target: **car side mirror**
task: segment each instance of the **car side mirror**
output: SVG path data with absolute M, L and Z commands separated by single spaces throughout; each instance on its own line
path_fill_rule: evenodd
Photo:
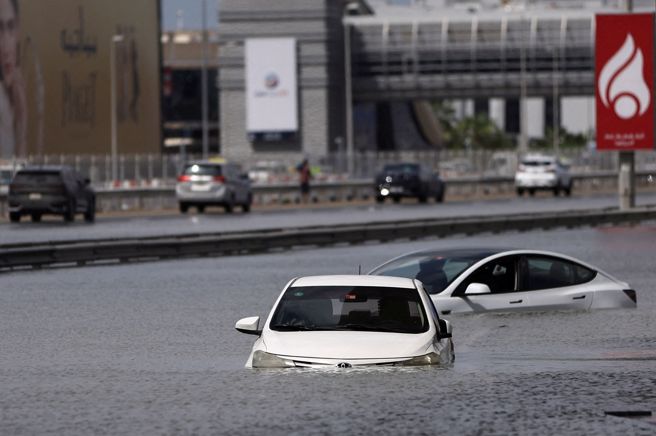
M 241 319 L 235 323 L 235 329 L 242 333 L 256 335 L 261 335 L 262 331 L 261 329 L 258 329 L 259 325 L 259 315 L 254 317 L 249 317 Z
M 439 319 L 438 322 L 440 329 L 440 338 L 451 338 L 452 336 L 452 324 L 447 320 L 443 319 Z
M 464 295 L 476 295 L 489 294 L 492 292 L 491 291 L 488 285 L 480 283 L 470 283 L 466 289 Z
M 242 180 L 245 180 L 250 181 L 250 177 L 249 177 L 248 173 L 243 173 L 239 175 Z
M 90 185 L 90 183 L 91 183 L 89 178 L 85 178 L 83 181 L 84 185 Z

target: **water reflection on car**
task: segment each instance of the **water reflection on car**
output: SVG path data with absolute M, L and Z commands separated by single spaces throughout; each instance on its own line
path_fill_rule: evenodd
M 420 282 L 406 278 L 340 275 L 304 277 L 291 280 L 281 293 L 262 328 L 259 327 L 259 317 L 243 318 L 234 325 L 238 331 L 259 336 L 246 363 L 246 367 L 261 368 L 298 367 L 348 367 L 366 365 L 420 365 L 449 364 L 453 361 L 453 347 L 450 322 L 440 318 Z
M 630 285 L 591 265 L 572 257 L 547 251 L 483 248 L 467 248 L 463 249 L 439 249 L 414 252 L 393 259 L 373 269 L 370 274 L 375 275 L 408 277 L 421 281 L 441 314 L 459 313 L 605 309 L 610 308 L 635 308 L 637 304 L 636 292 Z

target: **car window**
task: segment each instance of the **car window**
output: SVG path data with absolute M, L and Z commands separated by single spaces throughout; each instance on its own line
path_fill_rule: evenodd
M 536 290 L 560 287 L 571 286 L 587 282 L 593 279 L 596 275 L 595 271 L 573 262 L 553 257 L 545 256 L 524 256 L 520 262 L 520 274 L 521 282 L 520 286 L 522 290 Z
M 480 255 L 448 257 L 438 256 L 427 256 L 424 254 L 420 256 L 408 256 L 389 263 L 371 272 L 375 275 L 394 276 L 410 278 L 416 278 L 422 282 L 426 291 L 430 294 L 436 294 L 442 291 L 458 277 L 468 268 L 480 259 Z
M 488 262 L 476 270 L 459 285 L 455 295 L 462 295 L 470 283 L 479 283 L 486 284 L 490 289 L 492 293 L 499 293 L 512 292 L 516 290 L 516 256 L 506 256 Z
M 183 174 L 186 175 L 190 175 L 213 176 L 218 176 L 222 175 L 222 167 L 219 165 L 192 164 L 191 164 L 189 164 L 184 167 Z
M 414 174 L 418 173 L 419 169 L 417 164 L 395 164 L 391 165 L 386 165 L 383 171 L 386 173 L 395 173 L 410 174 Z
M 429 330 L 429 323 L 417 289 L 359 286 L 312 286 L 310 287 L 291 287 L 284 294 L 275 310 L 270 326 L 271 330 L 282 331 L 319 330 L 345 330 L 408 333 L 420 333 Z

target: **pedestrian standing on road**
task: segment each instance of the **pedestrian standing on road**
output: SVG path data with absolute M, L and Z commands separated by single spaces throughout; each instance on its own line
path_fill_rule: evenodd
M 301 198 L 301 202 L 305 204 L 309 202 L 310 194 L 310 181 L 312 176 L 308 160 L 306 157 L 297 167 L 299 173 L 299 177 Z

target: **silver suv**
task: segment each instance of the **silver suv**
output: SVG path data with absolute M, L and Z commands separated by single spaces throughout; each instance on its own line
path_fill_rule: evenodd
M 240 206 L 244 212 L 249 212 L 253 200 L 251 185 L 248 175 L 242 171 L 238 165 L 230 163 L 219 163 L 208 161 L 199 161 L 186 164 L 178 180 L 176 187 L 176 193 L 180 212 L 186 213 L 191 205 L 196 207 L 199 213 L 204 212 L 206 206 L 222 206 L 227 213 L 231 213 L 236 205 Z

